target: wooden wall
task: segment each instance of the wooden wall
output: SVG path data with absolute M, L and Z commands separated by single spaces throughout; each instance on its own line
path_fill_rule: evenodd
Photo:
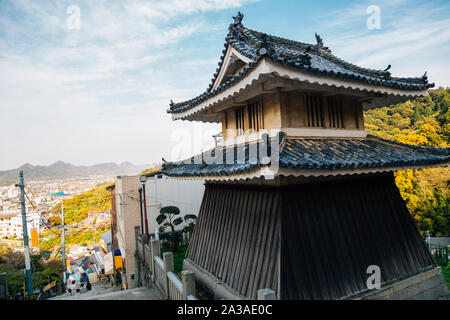
M 281 283 L 281 299 L 336 299 L 353 295 L 361 291 L 367 290 L 367 266 L 376 265 L 380 266 L 382 283 L 401 279 L 418 273 L 430 266 L 434 266 L 434 262 L 409 213 L 394 182 L 393 176 L 389 175 L 344 182 L 340 181 L 299 185 L 284 188 L 282 201 L 284 208 L 282 218 Z
M 345 181 L 322 181 L 279 187 L 227 184 L 206 184 L 205 192 L 196 227 L 186 255 L 192 262 L 205 269 L 247 298 L 255 299 L 258 290 L 268 288 L 275 290 L 281 299 L 337 299 L 354 295 L 367 289 L 366 282 L 369 276 L 366 272 L 369 265 L 378 265 L 381 269 L 381 283 L 398 280 L 419 273 L 427 268 L 435 265 L 395 185 L 392 173 L 380 175 L 359 176 Z
M 264 288 L 278 289 L 278 260 L 280 228 L 279 211 L 279 194 L 274 188 L 246 187 L 207 184 L 196 227 L 187 252 L 187 257 L 196 264 L 204 268 L 246 297 L 256 299 L 258 290 Z
M 293 91 L 291 92 L 282 92 L 262 95 L 263 112 L 264 116 L 264 129 L 302 128 L 308 128 L 307 121 L 307 114 L 304 95 L 302 92 Z M 342 112 L 344 127 L 341 129 L 352 130 L 364 130 L 364 123 L 362 105 L 356 99 L 351 97 L 339 96 L 340 97 L 332 97 L 341 101 L 342 105 Z M 236 127 L 234 111 L 235 107 L 223 112 L 222 121 L 222 126 L 224 139 L 231 138 L 236 136 L 234 131 Z M 328 128 L 327 124 L 328 122 L 327 101 L 328 97 L 322 97 L 323 105 L 324 129 Z M 245 107 L 245 129 L 248 130 L 248 113 Z M 226 133 L 225 129 L 229 129 Z

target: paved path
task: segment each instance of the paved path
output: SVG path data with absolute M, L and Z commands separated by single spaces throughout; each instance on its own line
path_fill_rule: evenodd
M 161 296 L 158 290 L 155 286 L 149 288 L 143 287 L 121 291 L 119 287 L 111 287 L 103 289 L 99 287 L 95 288 L 85 293 L 80 294 L 68 295 L 63 295 L 51 298 L 50 300 L 162 300 Z
M 158 291 L 155 287 L 149 288 L 142 287 L 140 288 L 132 289 L 124 291 L 119 291 L 93 296 L 89 298 L 82 300 L 161 300 L 161 297 Z

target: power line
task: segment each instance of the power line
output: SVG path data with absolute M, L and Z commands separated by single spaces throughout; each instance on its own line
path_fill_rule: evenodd
M 38 211 L 33 203 L 26 192 L 25 191 L 25 195 L 28 200 L 32 206 L 35 211 Z M 55 234 L 58 234 L 51 229 L 53 228 L 50 228 L 44 220 L 40 217 L 40 221 L 42 221 L 42 222 L 49 230 L 50 231 Z

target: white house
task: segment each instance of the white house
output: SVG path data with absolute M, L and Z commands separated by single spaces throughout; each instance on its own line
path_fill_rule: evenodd
M 179 208 L 181 213 L 179 217 L 184 217 L 184 215 L 189 214 L 198 215 L 202 200 L 204 191 L 204 179 L 191 180 L 174 179 L 161 174 L 149 174 L 146 179 L 145 186 L 145 202 L 148 226 L 149 233 L 153 233 L 159 226 L 156 220 L 161 208 L 167 206 L 175 206 Z M 144 222 L 145 220 L 145 210 L 144 213 Z
M 19 239 L 23 238 L 22 216 L 19 214 L 10 218 L 0 219 L 0 238 L 6 237 L 10 238 L 14 236 Z M 40 219 L 40 214 L 36 213 L 28 213 L 27 216 L 27 225 L 28 237 L 31 238 L 31 230 L 35 228 L 39 235 Z

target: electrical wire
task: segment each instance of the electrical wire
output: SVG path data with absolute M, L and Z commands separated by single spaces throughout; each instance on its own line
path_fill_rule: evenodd
M 167 199 L 160 197 L 152 197 L 154 196 L 147 195 L 147 198 L 149 198 L 153 200 L 161 200 L 173 203 L 187 205 L 193 206 L 197 206 L 198 204 L 191 203 L 185 202 L 181 202 L 169 199 Z M 133 190 L 129 190 L 128 193 L 110 193 L 112 194 L 107 196 L 107 197 L 112 198 L 112 196 L 123 195 L 124 195 L 138 202 L 142 202 L 140 200 L 133 197 L 128 194 L 129 193 L 131 193 L 135 191 L 139 191 L 139 189 L 135 189 Z M 147 207 L 149 206 L 148 204 Z
M 35 205 L 31 200 L 26 192 L 24 190 L 24 193 L 29 202 L 32 206 L 33 208 L 36 212 L 38 211 Z M 56 232 L 52 230 L 52 228 L 48 226 L 46 222 L 40 217 L 40 220 L 49 230 L 50 231 L 55 234 L 59 235 L 61 235 Z

